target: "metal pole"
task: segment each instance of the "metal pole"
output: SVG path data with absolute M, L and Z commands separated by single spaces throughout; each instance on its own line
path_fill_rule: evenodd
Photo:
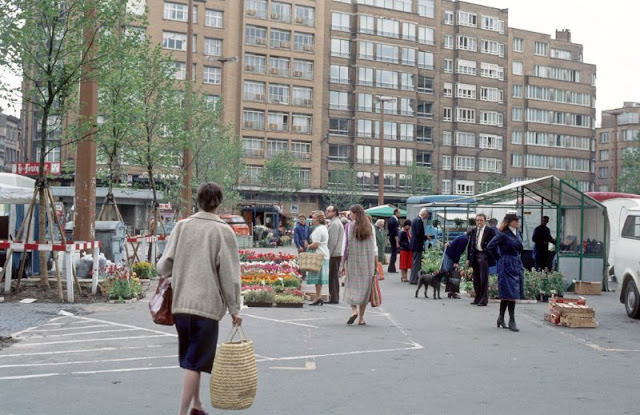
M 80 131 L 85 134 L 84 138 L 78 143 L 76 153 L 76 169 L 74 201 L 76 212 L 74 220 L 74 230 L 73 235 L 75 240 L 90 241 L 94 239 L 94 228 L 96 197 L 96 145 L 94 137 L 95 132 L 94 123 L 97 116 L 98 96 L 98 85 L 93 75 L 94 70 L 92 61 L 96 55 L 98 31 L 97 26 L 93 24 L 84 30 L 84 43 L 86 50 L 86 60 L 82 67 L 79 96 L 80 102 L 79 117 Z M 96 11 L 94 2 L 90 2 L 84 17 L 89 21 L 96 22 Z
M 185 129 L 188 135 L 191 129 L 192 122 L 191 105 L 192 79 L 193 75 L 192 71 L 193 61 L 193 57 L 192 53 L 193 47 L 193 0 L 188 0 L 187 39 L 186 64 L 186 70 L 185 107 L 187 114 L 185 125 Z M 183 152 L 183 166 L 182 189 L 182 207 L 181 211 L 183 217 L 188 217 L 192 211 L 192 196 L 191 192 L 192 170 L 192 161 L 193 155 L 189 145 L 185 145 Z
M 379 154 L 379 170 L 378 193 L 378 205 L 384 205 L 384 110 L 384 99 L 379 99 L 381 107 L 380 135 Z

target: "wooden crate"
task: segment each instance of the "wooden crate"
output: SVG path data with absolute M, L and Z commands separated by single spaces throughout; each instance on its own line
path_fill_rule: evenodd
M 602 287 L 601 282 L 595 282 L 575 281 L 575 293 L 579 295 L 601 295 Z

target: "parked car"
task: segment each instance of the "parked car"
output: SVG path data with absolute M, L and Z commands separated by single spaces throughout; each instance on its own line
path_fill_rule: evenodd
M 620 234 L 620 239 L 614 257 L 614 265 L 618 281 L 621 285 L 620 301 L 624 304 L 628 316 L 636 319 L 640 318 L 640 296 L 638 288 L 640 285 L 640 263 L 638 255 L 640 251 L 640 208 L 632 208 L 627 210 L 623 209 L 621 213 L 621 223 L 623 223 Z
M 250 228 L 246 222 L 245 222 L 244 218 L 238 215 L 228 214 L 221 214 L 219 217 L 229 224 L 234 231 L 237 236 L 250 236 L 251 232 Z

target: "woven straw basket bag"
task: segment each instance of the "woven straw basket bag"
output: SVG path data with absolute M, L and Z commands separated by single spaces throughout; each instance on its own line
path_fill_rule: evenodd
M 298 259 L 298 265 L 300 270 L 302 271 L 319 272 L 322 268 L 324 258 L 323 254 L 319 253 L 311 252 L 304 252 L 299 254 Z
M 211 403 L 214 408 L 229 410 L 237 410 L 249 408 L 253 404 L 257 388 L 257 370 L 252 341 L 247 338 L 241 326 L 235 326 L 232 330 L 227 341 L 218 347 L 215 357 L 210 385 Z M 240 333 L 240 339 L 234 342 L 234 338 Z

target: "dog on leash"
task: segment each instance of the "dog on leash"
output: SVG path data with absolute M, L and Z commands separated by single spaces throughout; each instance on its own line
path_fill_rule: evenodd
M 440 299 L 440 288 L 442 276 L 440 273 L 432 274 L 421 270 L 419 273 L 419 282 L 415 294 L 416 299 L 422 286 L 424 286 L 424 294 L 425 298 L 429 298 L 428 295 L 428 288 L 429 286 L 433 287 L 433 299 Z

